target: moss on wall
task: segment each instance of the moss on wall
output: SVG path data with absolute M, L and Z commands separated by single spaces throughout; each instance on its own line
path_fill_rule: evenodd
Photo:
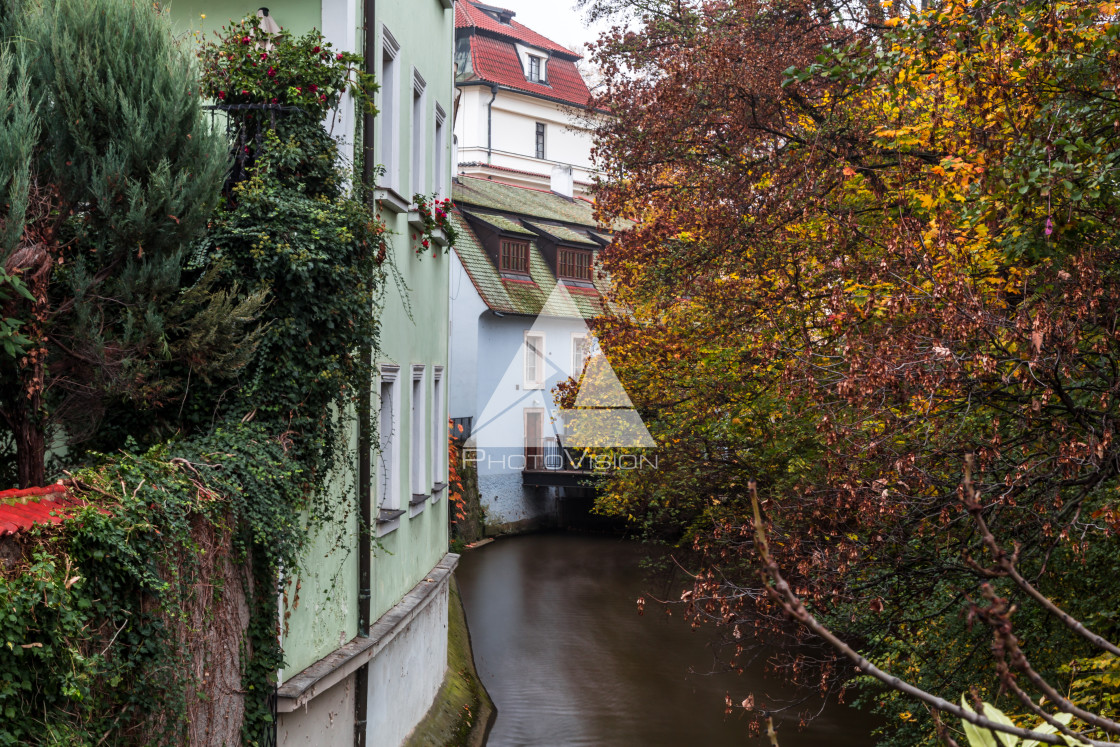
M 448 670 L 443 684 L 432 707 L 405 743 L 406 747 L 481 747 L 485 742 L 488 731 L 496 714 L 493 704 L 478 676 L 474 665 L 469 634 L 457 584 L 453 577 L 451 582 L 448 618 Z

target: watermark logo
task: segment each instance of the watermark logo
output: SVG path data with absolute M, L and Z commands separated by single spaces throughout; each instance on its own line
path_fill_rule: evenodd
M 656 467 L 656 457 L 617 450 L 646 450 L 657 446 L 607 358 L 601 352 L 584 318 L 585 311 L 563 284 L 558 282 L 539 314 L 528 328 L 515 324 L 516 316 L 496 320 L 486 332 L 489 344 L 479 346 L 478 390 L 487 392 L 487 400 L 473 423 L 471 435 L 463 451 L 464 461 L 473 461 L 480 471 L 641 469 Z M 574 378 L 579 385 L 570 407 L 559 407 L 553 394 L 558 384 Z M 498 357 L 506 365 L 488 368 L 481 359 L 489 350 L 505 352 Z
M 601 472 L 658 469 L 659 457 L 656 453 L 639 453 L 593 452 L 589 450 L 574 452 L 570 450 L 562 453 L 552 453 L 543 455 L 538 468 L 553 471 L 563 470 Z M 461 459 L 460 466 L 473 465 L 482 472 L 505 471 L 521 471 L 534 468 L 530 455 L 523 453 L 490 453 L 480 448 L 465 448 L 460 453 Z

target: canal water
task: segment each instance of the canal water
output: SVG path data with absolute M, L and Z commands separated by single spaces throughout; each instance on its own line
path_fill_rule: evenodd
M 645 615 L 638 615 L 634 600 L 651 589 L 639 564 L 648 552 L 641 544 L 612 538 L 566 534 L 542 534 L 500 539 L 463 555 L 457 573 L 478 672 L 498 709 L 488 747 L 526 746 L 559 747 L 568 745 L 665 747 L 770 745 L 765 737 L 750 738 L 747 719 L 740 713 L 724 716 L 725 693 L 739 701 L 753 690 L 758 701 L 782 695 L 782 685 L 758 671 L 739 675 L 719 670 L 709 644 L 711 629 L 694 630 L 677 614 L 667 618 L 656 604 L 647 604 Z M 800 731 L 797 714 L 776 722 L 781 747 L 871 747 L 871 718 L 847 707 L 832 705 Z

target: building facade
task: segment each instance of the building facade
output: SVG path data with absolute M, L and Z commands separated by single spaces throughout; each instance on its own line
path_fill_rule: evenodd
M 344 102 L 328 123 L 346 159 L 369 152 L 377 165 L 377 208 L 389 229 L 389 253 L 399 282 L 389 281 L 379 308 L 381 333 L 367 414 L 362 412 L 352 437 L 353 464 L 335 480 L 330 502 L 339 509 L 314 535 L 299 575 L 283 579 L 280 629 L 285 661 L 276 695 L 278 745 L 400 745 L 426 713 L 442 684 L 446 669 L 448 584 L 458 556 L 448 554 L 447 429 L 449 274 L 452 259 L 438 247 L 417 254 L 412 237 L 419 220 L 413 195 L 447 195 L 452 175 L 453 50 L 454 14 L 451 0 L 383 0 L 375 4 L 349 0 L 272 0 L 266 12 L 280 26 L 298 35 L 318 27 L 336 49 L 362 53 L 380 85 L 373 121 L 355 113 L 352 102 Z M 258 12 L 258 5 L 232 0 L 176 0 L 171 12 L 179 28 L 208 35 L 233 19 Z
M 565 411 L 555 402 L 555 387 L 569 379 L 579 381 L 585 366 L 600 360 L 587 321 L 605 312 L 605 280 L 597 270 L 597 254 L 611 239 L 597 228 L 590 201 L 476 176 L 460 175 L 453 188 L 459 237 L 454 250 L 451 286 L 451 415 L 467 435 L 463 458 L 474 463 L 487 534 L 520 531 L 556 521 L 561 499 L 583 489 L 588 468 L 571 462 Z
M 554 169 L 570 174 L 576 194 L 587 195 L 597 173 L 591 161 L 592 127 L 599 114 L 587 111 L 590 93 L 578 69 L 579 54 L 516 22 L 512 11 L 469 0 L 460 0 L 456 6 L 455 67 L 458 111 L 455 123 L 458 173 L 497 179 L 513 185 L 549 189 Z

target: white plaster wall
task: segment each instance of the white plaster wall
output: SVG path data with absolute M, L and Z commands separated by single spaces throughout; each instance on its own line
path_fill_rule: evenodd
M 354 676 L 353 674 L 308 702 L 306 706 L 289 713 L 280 713 L 277 728 L 278 744 L 284 747 L 352 747 L 354 740 L 355 710 L 354 691 Z
M 421 720 L 432 705 L 446 674 L 449 587 L 449 576 L 408 625 L 369 664 L 368 718 L 367 745 L 371 747 L 398 747 Z
M 506 151 L 535 158 L 535 123 L 540 122 L 546 124 L 546 161 L 570 164 L 584 168 L 591 167 L 590 151 L 593 144 L 591 134 L 580 119 L 576 109 L 532 97 L 501 90 L 493 106 L 493 146 L 495 150 Z
M 477 389 L 479 343 L 478 339 L 479 317 L 488 310 L 456 253 L 451 251 L 450 308 L 450 342 L 448 402 L 448 416 L 454 418 L 475 416 L 478 412 Z
M 359 52 L 357 32 L 358 0 L 322 0 L 322 33 L 337 51 Z M 353 97 L 349 93 L 343 96 L 337 109 L 328 113 L 324 125 L 340 143 L 340 154 L 348 165 L 353 162 L 356 121 L 355 107 Z
M 524 410 L 529 407 L 545 409 L 544 438 L 555 437 L 560 422 L 552 393 L 557 384 L 572 374 L 571 334 L 590 334 L 582 319 L 551 317 L 498 316 L 487 312 L 478 319 L 478 351 L 477 406 L 472 440 L 467 443 L 475 448 L 463 457 L 474 460 L 479 478 L 480 497 L 488 526 L 550 517 L 556 513 L 556 499 L 539 490 L 522 487 L 521 471 L 524 466 Z M 524 335 L 529 329 L 545 335 L 545 362 L 547 375 L 543 389 L 523 389 Z
M 460 163 L 488 163 L 499 166 L 548 175 L 555 163 L 574 165 L 576 181 L 591 182 L 595 173 L 591 157 L 593 135 L 582 113 L 576 108 L 505 90 L 500 90 L 491 108 L 489 125 L 487 107 L 491 94 L 490 89 L 484 86 L 468 86 L 461 89 L 463 93 L 454 132 L 458 138 Z M 536 159 L 536 125 L 539 121 L 546 125 L 545 159 Z M 491 148 L 488 152 L 488 127 L 492 127 Z
M 454 124 L 454 132 L 461 150 L 467 144 L 473 147 L 481 146 L 485 149 L 486 141 L 486 103 L 492 94 L 487 86 L 464 86 L 460 88 L 461 96 Z
M 499 316 L 488 312 L 478 318 L 478 364 L 476 424 L 477 446 L 481 448 L 522 450 L 524 445 L 524 426 L 520 411 L 527 407 L 545 409 L 549 415 L 554 414 L 553 391 L 557 384 L 571 375 L 571 334 L 590 334 L 583 319 L 553 317 Z M 524 337 L 530 329 L 545 335 L 545 361 L 547 376 L 542 389 L 523 389 Z M 502 417 L 486 419 L 489 424 L 477 422 L 477 418 L 486 413 L 505 413 Z M 545 436 L 553 435 L 546 421 Z

